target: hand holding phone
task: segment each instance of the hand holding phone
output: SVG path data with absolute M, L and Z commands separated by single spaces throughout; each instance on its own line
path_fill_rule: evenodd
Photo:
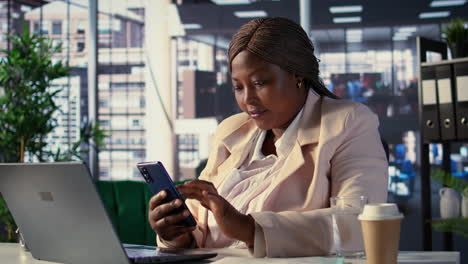
M 196 222 L 184 202 L 182 197 L 175 186 L 161 162 L 145 162 L 143 163 L 138 163 L 137 167 L 154 195 L 149 202 L 149 221 L 152 228 L 164 241 L 169 241 L 177 247 L 189 246 L 193 239 L 191 232 L 196 228 Z

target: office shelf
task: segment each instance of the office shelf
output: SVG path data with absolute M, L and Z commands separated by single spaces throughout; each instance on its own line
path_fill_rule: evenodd
M 457 63 L 468 62 L 468 57 L 464 57 L 466 58 L 459 58 L 448 60 L 444 60 L 436 62 L 421 62 L 420 65 L 422 67 L 426 67 L 435 66 L 451 64 Z
M 421 165 L 420 169 L 421 177 L 421 206 L 422 216 L 421 223 L 423 228 L 422 237 L 424 250 L 428 251 L 432 250 L 432 225 L 437 230 L 445 231 L 443 238 L 443 249 L 449 251 L 453 250 L 453 237 L 451 231 L 458 230 L 460 223 L 468 225 L 468 219 L 433 219 L 431 211 L 431 166 L 429 160 L 429 144 L 434 143 L 441 143 L 443 148 L 442 169 L 447 172 L 451 172 L 450 151 L 450 147 L 453 142 L 466 142 L 468 141 L 448 140 L 426 141 L 424 135 L 424 127 L 422 93 L 422 86 L 421 69 L 427 67 L 451 64 L 463 62 L 468 62 L 468 58 L 461 58 L 448 60 L 447 55 L 447 46 L 444 42 L 436 41 L 420 37 L 417 37 L 417 46 L 419 77 L 419 85 L 418 89 L 419 101 L 420 139 L 420 145 Z M 442 61 L 436 62 L 426 62 L 428 51 L 438 53 L 442 55 Z

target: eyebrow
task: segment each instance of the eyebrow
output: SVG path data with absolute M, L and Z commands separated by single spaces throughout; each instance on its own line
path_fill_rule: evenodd
M 265 66 L 262 66 L 256 69 L 250 73 L 248 74 L 248 78 L 249 77 L 259 72 L 263 72 L 267 70 L 268 69 L 266 69 L 268 65 L 263 65 Z M 236 81 L 239 79 L 232 77 L 231 78 L 232 80 Z

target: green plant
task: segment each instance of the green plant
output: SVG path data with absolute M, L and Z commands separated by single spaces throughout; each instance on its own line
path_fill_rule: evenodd
M 468 218 L 449 218 L 451 219 L 446 219 L 438 220 L 433 222 L 432 225 L 436 231 L 443 232 L 451 232 L 456 233 L 465 237 L 468 238 Z
M 108 136 L 105 134 L 105 130 L 100 129 L 98 121 L 95 123 L 83 122 L 80 129 L 80 138 L 76 142 L 72 144 L 71 148 L 64 150 L 59 148 L 54 152 L 47 152 L 48 156 L 52 157 L 54 161 L 59 161 L 82 160 L 82 154 L 88 153 L 91 147 L 96 149 L 97 151 L 105 145 L 103 140 Z
M 61 90 L 51 88 L 52 80 L 67 76 L 71 69 L 58 61 L 53 60 L 53 56 L 61 50 L 61 45 L 53 45 L 50 39 L 35 34 L 31 35 L 26 26 L 23 26 L 23 33 L 7 35 L 11 42 L 11 49 L 2 51 L 6 56 L 0 60 L 0 162 L 24 162 L 26 154 L 31 161 L 65 161 L 82 159 L 82 154 L 89 151 L 90 147 L 98 149 L 104 145 L 105 131 L 101 130 L 98 123 L 83 122 L 80 131 L 80 137 L 69 149 L 50 150 L 45 137 L 57 127 L 57 120 L 53 117 L 61 110 L 54 100 L 56 96 Z M 0 240 L 15 241 L 13 233 L 16 225 L 0 194 Z M 7 232 L 7 238 L 1 238 L 1 234 Z
M 69 72 L 69 67 L 65 66 L 60 61 L 54 62 L 51 57 L 61 50 L 61 45 L 54 46 L 50 39 L 34 34 L 30 34 L 26 26 L 23 26 L 23 33 L 7 35 L 12 45 L 10 50 L 2 50 L 6 55 L 0 62 L 0 85 L 3 89 L 4 96 L 0 96 L 0 142 L 0 150 L 3 162 L 23 162 L 26 152 L 35 157 L 40 161 L 44 161 L 46 158 L 43 151 L 47 145 L 44 138 L 58 125 L 54 115 L 59 109 L 53 99 L 60 90 L 51 91 L 51 82 L 56 79 L 67 76 Z
M 453 19 L 448 26 L 447 26 L 442 30 L 445 35 L 444 39 L 448 44 L 450 48 L 453 58 L 465 57 L 468 56 L 468 28 L 466 28 L 462 19 Z
M 449 173 L 444 171 L 445 170 L 437 169 L 431 172 L 431 178 L 440 184 L 444 185 L 453 189 L 461 193 L 462 195 L 463 196 L 468 198 L 468 182 L 464 180 L 456 178 Z
M 444 40 L 445 39 L 447 43 L 455 43 L 464 42 L 468 41 L 468 28 L 465 28 L 463 19 L 458 18 L 451 20 L 451 21 L 448 26 L 447 26 L 443 29 L 443 33 L 445 34 Z

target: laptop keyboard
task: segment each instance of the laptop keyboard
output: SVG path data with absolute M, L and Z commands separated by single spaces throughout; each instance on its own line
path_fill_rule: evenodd
M 154 247 L 142 246 L 126 246 L 125 251 L 128 257 L 131 262 L 136 264 L 145 263 L 167 263 L 185 261 L 195 261 L 214 257 L 218 254 L 197 254 L 191 255 L 168 253 L 162 252 L 158 250 Z
M 177 256 L 177 254 L 166 253 L 153 249 L 141 249 L 125 248 L 126 253 L 129 258 L 139 258 L 158 257 Z
M 185 258 L 184 256 L 176 254 L 167 253 L 161 252 L 155 249 L 141 248 L 125 248 L 126 253 L 128 257 L 132 262 L 136 264 L 143 263 L 162 263 L 179 261 Z

